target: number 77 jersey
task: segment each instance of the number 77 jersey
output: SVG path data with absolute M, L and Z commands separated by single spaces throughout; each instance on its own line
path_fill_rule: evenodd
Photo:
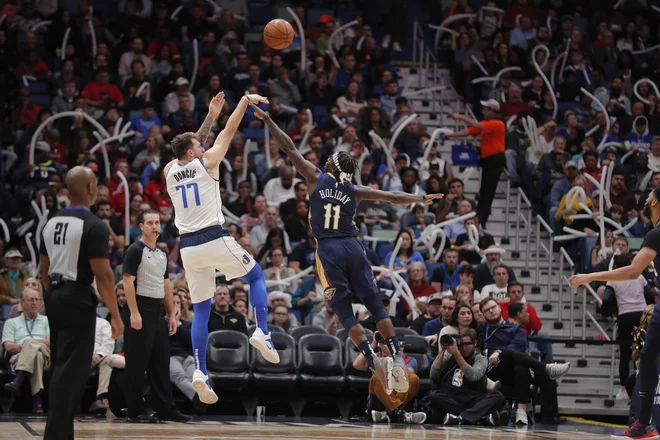
M 225 221 L 222 211 L 222 205 L 219 184 L 207 171 L 201 159 L 194 159 L 186 164 L 179 162 L 171 166 L 166 177 L 167 191 L 171 198 L 175 213 L 175 224 L 181 234 L 195 232 L 211 226 L 222 226 Z
M 354 219 L 357 205 L 356 198 L 356 189 L 352 183 L 340 183 L 331 175 L 323 172 L 319 177 L 316 188 L 310 196 L 310 223 L 313 235 L 317 239 L 332 238 L 355 237 L 359 234 Z

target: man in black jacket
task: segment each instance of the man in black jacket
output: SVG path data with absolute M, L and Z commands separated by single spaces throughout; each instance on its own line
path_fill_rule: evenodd
M 235 330 L 243 333 L 247 335 L 247 326 L 244 316 L 237 312 L 229 303 L 230 296 L 227 284 L 221 283 L 216 285 L 216 289 L 214 297 L 214 306 L 211 312 L 208 325 L 209 333 L 218 330 Z

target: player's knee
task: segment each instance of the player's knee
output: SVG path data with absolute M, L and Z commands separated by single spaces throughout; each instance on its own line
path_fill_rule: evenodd
M 251 285 L 255 282 L 260 281 L 265 281 L 264 273 L 263 272 L 261 268 L 258 264 L 255 264 L 253 268 L 242 278 Z

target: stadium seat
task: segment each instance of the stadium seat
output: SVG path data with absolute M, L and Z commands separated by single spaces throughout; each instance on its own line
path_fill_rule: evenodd
M 421 336 L 414 330 L 409 328 L 403 327 L 395 327 L 394 330 L 395 330 L 395 334 L 399 337 L 403 336 L 403 338 L 407 340 L 406 338 L 409 336 Z
M 331 335 L 317 334 L 309 334 L 300 338 L 298 342 L 298 371 L 300 375 L 300 383 L 303 394 L 313 395 L 317 393 L 330 394 L 341 394 L 345 380 L 342 362 L 342 348 L 340 340 Z
M 417 359 L 418 368 L 417 375 L 419 376 L 421 383 L 420 395 L 423 395 L 431 389 L 431 383 L 429 376 L 431 363 L 429 357 L 431 349 L 424 338 L 422 336 L 406 335 L 405 344 L 404 355 Z
M 251 348 L 251 352 L 253 379 L 258 393 L 264 392 L 271 393 L 272 391 L 292 393 L 295 389 L 296 382 L 298 377 L 296 369 L 296 342 L 293 337 L 282 333 L 273 333 L 271 337 L 274 345 L 280 356 L 280 361 L 277 365 L 267 361 L 258 353 L 256 349 Z
M 342 328 L 337 331 L 335 336 L 342 341 L 342 343 L 349 338 L 348 334 L 348 330 L 344 328 Z M 370 329 L 365 329 L 366 334 L 369 341 L 371 341 L 373 337 L 373 333 Z
M 251 376 L 249 372 L 250 366 L 249 346 L 248 338 L 245 334 L 231 330 L 220 330 L 210 333 L 207 349 L 207 367 L 209 371 L 209 376 L 213 381 L 213 388 L 219 390 L 242 390 L 248 385 Z
M 363 396 L 368 393 L 371 374 L 369 371 L 360 370 L 353 368 L 353 363 L 360 353 L 359 348 L 348 338 L 343 342 L 344 346 L 344 368 L 346 372 L 346 381 L 348 388 L 352 393 Z
M 245 139 L 250 139 L 255 141 L 258 140 L 264 139 L 265 135 L 264 130 L 260 128 L 256 128 L 246 127 L 243 131 L 243 132 Z
M 326 330 L 320 327 L 309 325 L 305 325 L 291 329 L 290 334 L 294 339 L 295 341 L 299 341 L 303 336 L 313 334 L 328 334 Z
M 286 333 L 281 327 L 268 324 L 268 329 L 271 334 L 275 332 L 278 333 Z M 256 328 L 256 325 L 252 325 L 248 327 L 248 337 L 251 336 Z
M 439 268 L 442 263 L 426 263 L 426 267 L 428 276 L 427 284 L 431 284 L 432 275 L 434 270 L 437 268 Z

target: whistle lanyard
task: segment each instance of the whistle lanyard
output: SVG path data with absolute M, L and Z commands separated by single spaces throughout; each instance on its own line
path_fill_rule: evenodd
M 33 338 L 32 331 L 36 322 L 36 317 L 34 321 L 32 321 L 32 326 L 30 326 L 28 325 L 29 321 L 25 315 L 24 314 L 25 325 L 30 337 Z

